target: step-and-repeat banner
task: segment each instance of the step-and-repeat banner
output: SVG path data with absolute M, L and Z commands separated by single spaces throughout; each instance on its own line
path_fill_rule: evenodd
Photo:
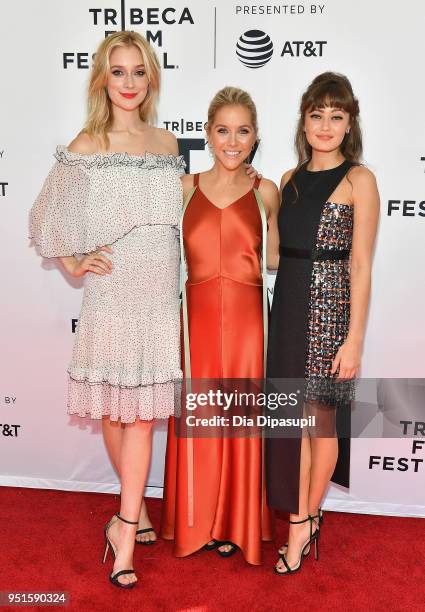
M 294 166 L 293 138 L 300 96 L 310 81 L 320 72 L 332 70 L 347 74 L 360 101 L 366 163 L 377 176 L 381 197 L 381 219 L 373 270 L 373 287 L 361 376 L 381 380 L 373 394 L 379 408 L 379 395 L 387 378 L 425 378 L 425 329 L 423 318 L 425 303 L 423 235 L 425 228 L 425 149 L 423 107 L 425 84 L 422 73 L 425 3 L 421 0 L 407 2 L 330 0 L 295 0 L 291 3 L 220 0 L 24 0 L 2 4 L 0 26 L 1 95 L 0 100 L 0 222 L 2 226 L 0 433 L 0 485 L 108 492 L 118 491 L 118 482 L 107 458 L 98 421 L 66 416 L 66 374 L 82 296 L 82 282 L 66 277 L 56 261 L 38 258 L 28 239 L 27 220 L 29 210 L 51 166 L 56 145 L 69 143 L 84 123 L 87 82 L 93 54 L 102 37 L 120 29 L 136 30 L 146 36 L 157 52 L 164 72 L 158 125 L 175 132 L 191 172 L 207 169 L 211 164 L 203 128 L 210 99 L 219 88 L 231 84 L 250 91 L 258 107 L 261 141 L 254 164 L 264 175 L 278 182 L 284 170 Z M 413 422 L 390 438 L 368 436 L 352 440 L 351 490 L 330 487 L 325 506 L 334 510 L 425 516 L 425 449 L 413 440 L 424 437 L 414 418 Z M 161 497 L 167 425 L 161 423 L 156 430 L 148 494 Z M 263 39 L 265 51 L 258 53 L 255 43 Z

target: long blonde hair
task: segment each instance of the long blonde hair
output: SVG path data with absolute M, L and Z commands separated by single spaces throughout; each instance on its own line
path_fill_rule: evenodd
M 139 107 L 140 119 L 151 125 L 155 123 L 157 114 L 157 107 L 160 85 L 160 66 L 156 54 L 145 38 L 136 32 L 122 31 L 113 34 L 103 40 L 97 49 L 91 73 L 88 90 L 88 116 L 83 131 L 89 135 L 102 140 L 107 148 L 109 144 L 107 133 L 112 123 L 112 105 L 106 90 L 107 77 L 110 66 L 110 54 L 115 47 L 128 47 L 135 46 L 140 50 L 145 68 L 149 84 L 147 95 Z

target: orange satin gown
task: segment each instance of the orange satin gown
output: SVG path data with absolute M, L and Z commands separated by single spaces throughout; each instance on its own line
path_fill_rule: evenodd
M 262 242 L 262 223 L 253 189 L 223 209 L 216 207 L 203 193 L 198 184 L 199 175 L 195 175 L 194 182 L 197 187 L 185 211 L 183 222 L 183 233 L 188 275 L 186 287 L 187 297 L 192 378 L 244 378 L 261 379 L 263 375 L 263 338 L 262 283 L 260 262 Z M 212 539 L 234 542 L 241 550 L 247 562 L 261 565 L 261 540 L 271 540 L 271 526 L 270 515 L 265 503 L 261 437 L 217 438 L 193 438 L 193 526 L 189 526 L 188 505 L 187 439 L 175 437 L 175 418 L 169 418 L 161 534 L 166 539 L 174 539 L 174 553 L 179 558 L 197 551 Z M 255 179 L 254 188 L 258 187 L 259 180 Z

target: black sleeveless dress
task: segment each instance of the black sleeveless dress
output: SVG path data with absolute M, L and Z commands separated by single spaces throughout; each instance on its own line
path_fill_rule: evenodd
M 339 439 L 339 458 L 332 480 L 344 486 L 349 486 L 349 413 L 353 384 L 335 385 L 335 379 L 330 373 L 332 361 L 348 333 L 350 310 L 350 287 L 349 264 L 353 227 L 353 208 L 349 205 L 327 201 L 353 164 L 347 160 L 335 168 L 323 171 L 308 171 L 305 163 L 284 187 L 278 221 L 280 240 L 280 261 L 275 284 L 269 332 L 267 379 L 304 379 L 306 400 L 330 408 L 337 408 L 337 432 L 344 425 L 345 436 Z M 276 437 L 266 440 L 267 501 L 270 507 L 298 514 L 301 438 Z

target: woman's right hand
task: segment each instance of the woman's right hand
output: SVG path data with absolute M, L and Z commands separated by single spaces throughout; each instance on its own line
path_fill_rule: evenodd
M 102 251 L 113 254 L 113 250 L 108 246 L 103 246 L 93 252 L 89 253 L 79 260 L 77 260 L 73 268 L 70 272 L 74 277 L 80 277 L 89 272 L 91 272 L 100 275 L 110 274 L 112 270 L 113 265 L 109 258 L 101 254 Z

